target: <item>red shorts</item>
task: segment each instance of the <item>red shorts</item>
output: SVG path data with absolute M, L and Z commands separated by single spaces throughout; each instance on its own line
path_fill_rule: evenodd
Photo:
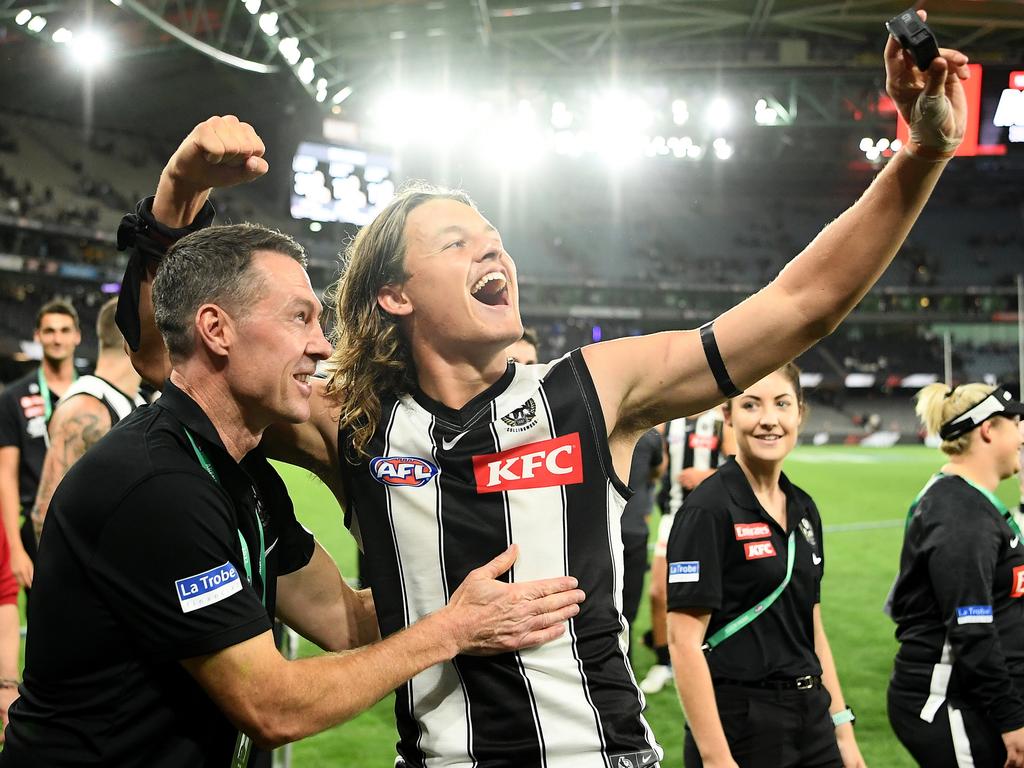
M 5 532 L 0 527 L 0 605 L 17 605 L 19 587 L 11 569 L 9 544 Z

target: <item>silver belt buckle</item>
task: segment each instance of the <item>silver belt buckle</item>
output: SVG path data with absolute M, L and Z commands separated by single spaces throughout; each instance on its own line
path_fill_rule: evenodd
M 814 688 L 814 680 L 813 676 L 803 676 L 795 680 L 795 686 L 797 690 L 808 690 Z

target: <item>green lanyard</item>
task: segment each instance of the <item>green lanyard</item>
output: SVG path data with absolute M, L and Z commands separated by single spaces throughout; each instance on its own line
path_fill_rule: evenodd
M 50 420 L 52 415 L 53 408 L 51 401 L 50 391 L 48 385 L 42 366 L 37 369 L 37 378 L 39 390 L 44 402 L 44 419 L 47 424 Z M 72 378 L 72 382 L 77 381 L 78 376 L 77 371 L 73 371 Z
M 246 768 L 252 747 L 251 739 L 244 732 L 239 731 L 232 755 L 231 768 Z M 259 573 L 261 581 L 261 602 L 265 608 L 266 588 L 265 574 L 266 570 L 266 552 L 263 529 L 258 513 L 254 513 L 256 526 L 260 541 L 260 552 Z M 203 468 L 216 483 L 220 484 L 219 475 L 188 429 L 184 427 L 184 432 L 190 443 L 199 462 Z M 240 529 L 237 530 L 243 558 L 243 566 L 250 584 L 253 584 L 252 568 L 249 549 Z
M 951 475 L 940 472 L 933 476 L 915 498 L 908 511 L 905 530 L 909 527 L 913 515 L 921 499 L 936 481 L 944 477 L 956 476 L 980 493 L 1003 517 L 1016 538 L 1021 538 L 1021 531 L 1011 512 L 1001 500 L 992 492 L 961 475 Z
M 708 652 L 730 637 L 743 629 L 766 611 L 769 606 L 773 604 L 786 588 L 791 580 L 795 558 L 796 544 L 794 529 L 788 537 L 787 568 L 786 574 L 782 582 L 768 595 L 752 607 L 731 621 L 706 640 L 702 647 L 703 651 Z

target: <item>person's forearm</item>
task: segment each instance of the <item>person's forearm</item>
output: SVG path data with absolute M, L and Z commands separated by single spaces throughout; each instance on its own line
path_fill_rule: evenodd
M 858 201 L 821 232 L 796 259 L 790 262 L 765 290 L 779 292 L 781 300 L 792 302 L 806 319 L 812 341 L 829 334 L 864 296 L 894 258 L 928 199 L 945 166 L 944 162 L 925 162 L 904 151 L 896 154 Z
M 198 189 L 183 183 L 177 177 L 169 164 L 161 173 L 152 208 L 154 219 L 164 225 L 176 229 L 191 225 L 212 192 L 212 188 Z
M 286 671 L 272 692 L 266 692 L 266 680 L 253 680 L 253 685 L 263 690 L 264 710 L 260 719 L 264 726 L 259 732 L 250 734 L 259 747 L 272 748 L 301 739 L 348 720 L 370 707 L 410 678 L 433 665 L 453 658 L 458 651 L 444 618 L 435 613 L 412 626 L 381 641 L 357 650 L 289 662 L 285 666 Z
M 21 504 L 17 480 L 5 479 L 0 481 L 0 514 L 11 551 L 18 552 L 24 552 L 24 547 L 20 538 L 21 512 Z
M 726 760 L 731 754 L 721 723 L 709 669 L 703 652 L 700 647 L 672 642 L 671 649 L 676 686 L 686 719 L 703 760 Z
M 20 620 L 17 605 L 0 605 L 0 678 L 7 680 L 17 680 L 19 676 L 20 626 Z

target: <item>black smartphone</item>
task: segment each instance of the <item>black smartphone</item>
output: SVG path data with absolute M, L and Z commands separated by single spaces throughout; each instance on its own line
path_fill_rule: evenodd
M 918 16 L 915 9 L 911 8 L 886 22 L 887 31 L 900 43 L 901 47 L 911 52 L 914 58 L 917 68 L 922 71 L 926 71 L 933 59 L 939 56 L 937 41 L 931 29 Z

